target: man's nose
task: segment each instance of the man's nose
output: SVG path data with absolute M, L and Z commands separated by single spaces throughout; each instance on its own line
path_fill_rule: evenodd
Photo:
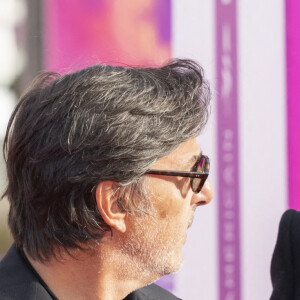
M 211 184 L 209 180 L 206 180 L 206 181 L 200 192 L 198 194 L 194 194 L 192 202 L 198 206 L 208 204 L 212 199 L 214 194 L 213 191 Z

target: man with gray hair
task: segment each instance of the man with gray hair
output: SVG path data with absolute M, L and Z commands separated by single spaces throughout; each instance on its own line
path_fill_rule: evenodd
M 46 73 L 38 77 L 27 92 L 22 96 L 9 122 L 4 145 L 8 182 L 5 194 L 10 202 L 9 226 L 15 242 L 0 263 L 0 299 L 178 299 L 170 293 L 151 283 L 165 274 L 176 272 L 182 264 L 182 247 L 186 238 L 186 230 L 191 226 L 195 207 L 209 203 L 212 198 L 212 189 L 207 179 L 209 172 L 209 158 L 202 153 L 196 139 L 208 118 L 210 95 L 208 84 L 204 79 L 201 67 L 191 60 L 174 60 L 159 68 L 143 68 L 97 65 L 64 75 Z

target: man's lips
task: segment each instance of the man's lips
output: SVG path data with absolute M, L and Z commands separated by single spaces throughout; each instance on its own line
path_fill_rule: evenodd
M 191 215 L 192 214 L 189 221 L 187 228 L 190 228 L 193 222 L 195 213 L 197 206 L 198 205 L 194 205 L 192 209 Z
M 190 228 L 192 225 L 194 217 L 194 214 L 191 218 L 191 219 L 187 227 L 188 228 Z

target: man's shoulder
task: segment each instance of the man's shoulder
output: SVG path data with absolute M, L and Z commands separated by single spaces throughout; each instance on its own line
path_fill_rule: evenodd
M 147 286 L 146 286 L 135 291 L 128 295 L 124 300 L 156 300 L 160 299 L 163 300 L 181 300 L 174 295 L 166 290 L 155 284 L 151 284 Z
M 5 289 L 9 289 L 10 287 L 14 287 L 20 283 L 25 282 L 29 279 L 26 271 L 26 267 L 22 261 L 22 259 L 19 255 L 16 246 L 13 244 L 6 254 L 0 262 L 0 293 Z
M 6 254 L 0 262 L 0 300 L 10 300 L 25 299 L 23 300 L 35 299 L 34 297 L 38 295 L 40 297 L 37 299 L 43 299 L 47 300 L 52 298 L 48 294 L 39 283 L 38 281 L 26 265 L 26 264 L 22 258 L 19 254 L 17 248 L 13 244 Z

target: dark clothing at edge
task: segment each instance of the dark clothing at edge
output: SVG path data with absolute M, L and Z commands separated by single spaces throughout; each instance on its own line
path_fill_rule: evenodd
M 19 249 L 13 244 L 6 254 L 0 262 L 0 300 L 58 300 L 58 299 L 30 264 L 23 251 Z M 180 300 L 169 292 L 154 284 L 150 285 L 137 290 L 128 295 L 124 300 L 154 300 L 158 299 L 167 300 Z

